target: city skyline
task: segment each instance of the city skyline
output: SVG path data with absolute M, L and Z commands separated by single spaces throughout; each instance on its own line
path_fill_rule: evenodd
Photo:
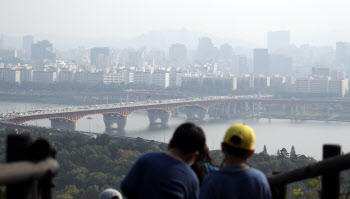
M 15 1 L 4 0 L 0 4 L 4 11 L 0 13 L 0 17 L 7 20 L 0 21 L 1 32 L 7 35 L 22 35 L 31 34 L 42 40 L 47 39 L 55 41 L 56 39 L 46 37 L 59 37 L 74 40 L 94 40 L 106 42 L 120 41 L 138 36 L 154 30 L 177 30 L 185 28 L 192 31 L 208 33 L 220 37 L 238 39 L 254 43 L 259 48 L 265 47 L 266 43 L 265 33 L 272 31 L 286 30 L 292 33 L 291 41 L 297 45 L 307 44 L 316 45 L 333 45 L 337 41 L 347 41 L 350 30 L 345 20 L 350 17 L 346 9 L 349 5 L 348 1 L 341 0 L 334 2 L 329 0 L 320 2 L 315 0 L 305 1 L 298 0 L 293 2 L 270 0 L 261 2 L 252 0 L 243 2 L 222 0 L 214 2 L 199 1 L 189 1 L 165 2 L 158 0 L 153 0 L 145 2 L 131 1 L 126 2 L 105 0 L 101 3 L 93 0 L 85 1 L 78 0 L 74 1 L 46 1 L 42 0 L 28 1 L 21 0 Z
M 196 50 L 198 46 L 198 42 L 200 38 L 207 37 L 211 39 L 214 46 L 218 48 L 222 45 L 227 44 L 231 45 L 234 48 L 244 48 L 248 49 L 261 48 L 268 48 L 269 44 L 268 34 L 272 33 L 285 32 L 289 33 L 289 39 L 290 45 L 299 48 L 308 45 L 314 47 L 330 47 L 336 50 L 336 42 L 350 42 L 350 37 L 346 40 L 335 40 L 335 42 L 324 45 L 316 45 L 309 43 L 303 43 L 299 45 L 296 44 L 293 39 L 293 32 L 286 30 L 277 30 L 264 33 L 265 39 L 262 45 L 248 41 L 226 37 L 219 37 L 210 33 L 198 32 L 193 32 L 187 29 L 180 29 L 178 30 L 158 30 L 145 33 L 138 36 L 122 40 L 118 40 L 111 38 L 105 38 L 101 39 L 95 38 L 84 38 L 84 36 L 78 40 L 74 40 L 74 38 L 65 38 L 60 36 L 37 34 L 9 35 L 3 32 L 0 32 L 0 49 L 19 49 L 23 50 L 23 44 L 25 37 L 33 37 L 33 41 L 37 41 L 48 40 L 54 43 L 56 49 L 67 50 L 83 47 L 87 48 L 102 47 L 108 47 L 114 49 L 141 49 L 146 47 L 148 50 L 159 49 L 167 51 L 171 45 L 177 43 L 185 45 L 186 48 L 190 50 Z M 166 35 L 170 32 L 169 36 Z

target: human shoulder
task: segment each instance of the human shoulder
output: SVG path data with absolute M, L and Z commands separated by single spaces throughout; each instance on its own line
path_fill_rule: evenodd
M 165 153 L 157 152 L 149 152 L 145 153 L 140 156 L 139 157 L 136 163 L 139 164 L 142 162 L 147 162 L 155 160 L 153 159 L 158 159 L 165 155 Z
M 250 175 L 255 176 L 257 177 L 266 179 L 266 178 L 265 174 L 261 171 L 257 169 L 253 168 L 249 168 L 251 169 L 247 170 L 247 173 Z
M 139 157 L 145 158 L 154 157 L 160 157 L 166 155 L 165 153 L 161 152 L 149 152 L 145 153 Z

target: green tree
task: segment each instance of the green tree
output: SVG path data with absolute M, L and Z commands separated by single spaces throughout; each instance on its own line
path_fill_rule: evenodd
M 290 158 L 292 161 L 296 160 L 297 156 L 294 146 L 295 145 L 293 145 L 290 152 Z

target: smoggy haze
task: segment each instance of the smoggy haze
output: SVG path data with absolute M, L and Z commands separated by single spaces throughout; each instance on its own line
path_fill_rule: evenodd
M 56 36 L 74 38 L 95 38 L 120 40 L 137 36 L 152 30 L 186 28 L 193 31 L 209 33 L 221 37 L 228 37 L 248 41 L 261 46 L 266 45 L 266 31 L 287 30 L 292 33 L 292 42 L 298 45 L 305 43 L 317 45 L 333 45 L 335 41 L 349 41 L 350 29 L 348 22 L 350 18 L 349 6 L 350 2 L 343 0 L 334 1 L 328 0 L 296 0 L 292 1 L 282 0 L 257 0 L 235 1 L 231 0 L 199 1 L 178 0 L 174 1 L 156 0 L 141 1 L 133 0 L 124 1 L 116 0 L 59 0 L 0 0 L 1 9 L 0 16 L 0 32 L 9 35 L 22 35 L 26 34 L 39 35 L 43 37 Z

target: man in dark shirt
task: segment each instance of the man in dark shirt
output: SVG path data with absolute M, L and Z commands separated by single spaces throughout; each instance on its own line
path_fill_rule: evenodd
M 175 131 L 168 146 L 168 153 L 147 153 L 143 155 L 138 159 L 122 182 L 121 189 L 124 195 L 129 199 L 140 198 L 174 199 L 197 199 L 199 196 L 199 182 L 194 172 L 190 167 L 193 163 L 196 157 L 203 149 L 205 145 L 205 136 L 203 130 L 199 127 L 191 123 L 186 123 L 179 126 Z
M 215 198 L 226 199 L 271 199 L 271 191 L 267 180 L 264 174 L 260 171 L 249 167 L 247 162 L 254 152 L 255 134 L 253 130 L 248 126 L 244 124 L 237 124 L 230 127 L 227 131 L 221 146 L 225 162 L 223 167 L 217 172 L 210 173 L 203 179 L 200 195 L 200 199 L 211 199 Z

